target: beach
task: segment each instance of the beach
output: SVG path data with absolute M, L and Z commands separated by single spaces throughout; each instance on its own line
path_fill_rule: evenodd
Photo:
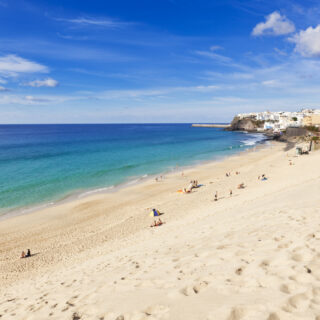
M 272 143 L 219 161 L 211 162 L 168 174 L 158 182 L 153 179 L 109 193 L 92 195 L 31 213 L 10 218 L 0 221 L 0 319 L 86 319 L 121 320 L 158 319 L 224 319 L 228 320 L 249 319 L 313 319 L 320 320 L 320 229 L 319 225 L 320 153 L 316 152 L 296 158 L 294 148 L 286 152 L 284 143 Z M 165 223 L 159 227 L 149 228 L 154 219 L 149 214 L 153 207 L 163 213 L 160 217 Z M 188 195 L 176 191 L 188 186 L 190 180 L 197 180 L 202 185 Z M 30 248 L 33 256 L 20 260 L 21 251 Z M 257 178 L 264 174 L 268 178 L 263 181 Z M 236 188 L 241 182 L 245 185 L 244 189 Z M 218 201 L 213 200 L 217 191 Z

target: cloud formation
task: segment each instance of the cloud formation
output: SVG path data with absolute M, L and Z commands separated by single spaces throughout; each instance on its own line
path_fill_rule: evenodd
M 25 73 L 34 73 L 39 72 L 44 73 L 48 72 L 48 68 L 45 66 L 29 60 L 20 57 L 16 55 L 8 55 L 0 57 L 0 74 L 2 74 L 8 76 L 17 76 L 18 74 Z
M 223 64 L 228 64 L 232 62 L 233 60 L 229 57 L 219 54 L 213 52 L 203 51 L 196 51 L 195 53 L 198 55 L 213 59 L 214 60 Z
M 36 87 L 54 87 L 58 86 L 59 82 L 57 80 L 50 78 L 46 78 L 48 79 L 40 80 L 36 80 L 26 83 L 27 86 Z
M 211 51 L 215 51 L 223 49 L 224 48 L 218 45 L 212 45 L 210 48 Z
M 64 19 L 60 18 L 56 20 L 60 21 L 64 21 L 75 25 L 82 26 L 97 26 L 109 28 L 118 28 L 127 25 L 127 23 L 108 18 L 85 17 L 84 17 L 77 17 L 79 18 L 69 19 Z
M 289 39 L 291 41 L 295 43 L 296 44 L 295 51 L 299 52 L 302 56 L 309 57 L 320 57 L 320 25 L 319 24 L 316 28 L 310 27 L 305 30 L 302 30 Z
M 256 36 L 269 35 L 275 35 L 273 36 L 283 35 L 291 33 L 295 31 L 295 27 L 293 23 L 284 16 L 281 16 L 280 12 L 275 11 L 274 12 L 267 16 L 265 22 L 258 23 L 254 28 L 252 32 L 252 35 Z

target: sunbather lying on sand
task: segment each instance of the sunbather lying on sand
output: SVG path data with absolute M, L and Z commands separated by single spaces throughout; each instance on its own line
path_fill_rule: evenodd
M 245 187 L 244 183 L 240 183 L 242 184 L 239 184 L 237 188 L 240 189 L 244 189 Z

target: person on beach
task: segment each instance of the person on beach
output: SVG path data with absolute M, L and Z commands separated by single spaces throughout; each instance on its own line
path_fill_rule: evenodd
M 245 187 L 244 183 L 242 183 L 238 185 L 238 189 L 244 189 Z
M 149 226 L 152 227 L 156 227 L 160 226 L 166 222 L 162 222 L 162 219 L 161 221 L 160 217 L 158 221 L 154 220 L 153 224 Z
M 191 193 L 191 190 L 189 189 L 183 188 L 182 191 L 184 193 Z
M 27 253 L 26 255 L 24 251 L 22 251 L 21 256 L 21 258 L 24 258 L 31 257 L 31 252 L 29 248 L 27 251 Z
M 214 197 L 214 201 L 218 201 L 218 195 L 217 190 Z
M 232 196 L 232 190 L 230 188 L 229 194 L 231 198 Z
M 228 173 L 226 173 L 226 177 L 229 177 Z

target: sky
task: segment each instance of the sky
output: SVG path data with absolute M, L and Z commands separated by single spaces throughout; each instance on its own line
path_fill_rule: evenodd
M 71 0 L 0 0 L 0 123 L 95 123 L 228 122 L 238 113 L 265 111 L 295 111 L 305 107 L 320 108 L 320 2 L 313 0 L 296 1 L 282 0 L 273 1 L 265 0 L 134 0 L 101 1 Z

